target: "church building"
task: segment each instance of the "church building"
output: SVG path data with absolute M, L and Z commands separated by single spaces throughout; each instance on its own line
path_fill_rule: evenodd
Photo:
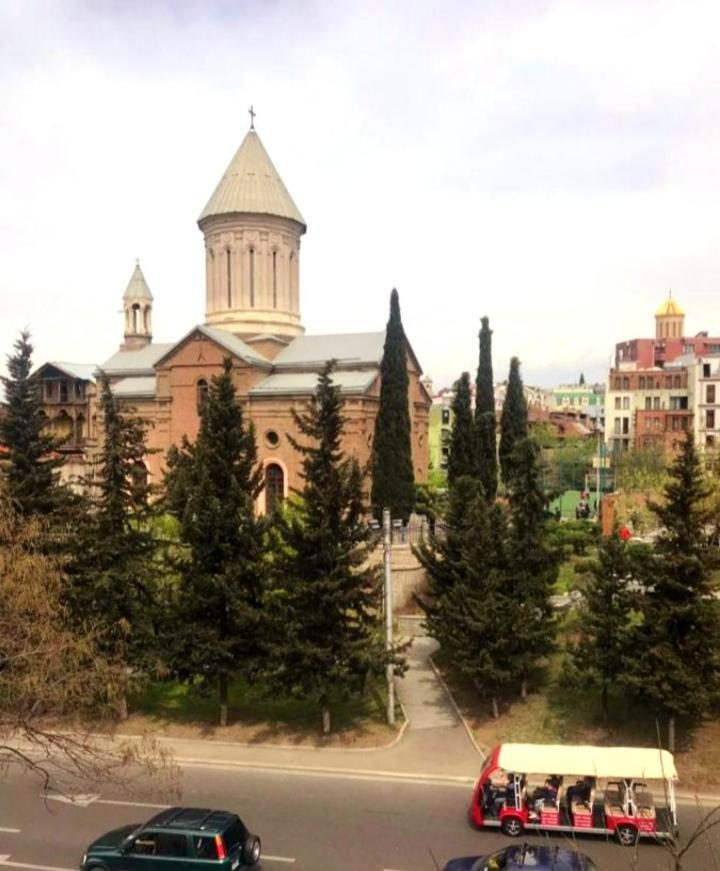
M 251 127 L 197 221 L 204 238 L 206 267 L 205 320 L 173 343 L 153 343 L 153 296 L 138 262 L 123 295 L 123 334 L 119 349 L 99 365 L 49 361 L 37 370 L 50 429 L 66 439 L 67 476 L 85 474 L 101 433 L 97 399 L 99 373 L 108 375 L 114 394 L 152 424 L 148 434 L 148 447 L 158 452 L 148 454 L 146 465 L 151 481 L 160 482 L 166 450 L 186 436 L 193 442 L 198 434 L 200 409 L 212 378 L 221 372 L 224 357 L 232 358 L 234 382 L 246 416 L 255 424 L 259 458 L 264 468 L 266 485 L 259 508 L 266 511 L 295 488 L 302 488 L 298 457 L 286 436 L 299 436 L 290 409 L 300 409 L 316 389 L 318 373 L 329 359 L 337 361 L 333 377 L 345 400 L 346 429 L 343 448 L 364 463 L 370 459 L 380 391 L 380 374 L 387 309 L 378 312 L 378 322 L 384 327 L 376 332 L 307 335 L 302 323 L 300 301 L 300 244 L 307 225 L 275 168 L 256 131 Z M 426 479 L 428 463 L 428 426 L 431 398 L 421 379 L 422 370 L 408 342 L 407 349 L 413 461 L 417 481 Z

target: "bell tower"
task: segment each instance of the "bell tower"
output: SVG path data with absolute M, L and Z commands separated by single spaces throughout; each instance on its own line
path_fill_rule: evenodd
M 655 315 L 656 323 L 656 339 L 681 338 L 684 334 L 684 312 L 678 303 L 672 297 L 671 291 L 666 299 L 657 310 Z
M 299 288 L 299 266 L 300 238 L 306 231 L 304 219 L 293 201 L 254 128 L 254 113 L 251 109 L 251 126 L 199 218 L 198 224 L 204 236 L 206 253 L 206 325 L 222 328 L 246 339 L 261 335 L 271 335 L 287 342 L 304 332 L 300 317 Z
M 152 341 L 152 309 L 153 297 L 137 260 L 134 270 L 123 296 L 124 336 L 124 340 L 119 350 L 136 350 L 144 347 Z

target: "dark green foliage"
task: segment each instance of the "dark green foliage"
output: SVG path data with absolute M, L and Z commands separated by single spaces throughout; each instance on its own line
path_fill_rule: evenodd
M 635 598 L 628 587 L 633 575 L 633 561 L 628 546 L 616 532 L 602 539 L 599 546 L 597 560 L 591 561 L 590 570 L 583 591 L 583 600 L 577 612 L 577 640 L 570 645 L 572 671 L 579 682 L 600 687 L 604 719 L 608 717 L 608 690 L 621 682 L 625 672 L 626 661 L 631 651 L 632 616 Z
M 456 479 L 464 476 L 475 477 L 477 472 L 476 453 L 476 435 L 473 423 L 469 374 L 464 371 L 454 386 L 454 396 L 452 405 L 453 423 L 449 447 L 448 470 L 448 481 L 451 487 Z
M 371 502 L 376 519 L 381 520 L 383 508 L 390 508 L 392 517 L 408 521 L 414 505 L 414 476 L 411 443 L 411 429 L 409 405 L 409 380 L 407 368 L 407 343 L 401 320 L 398 292 L 393 288 L 390 304 L 390 316 L 388 321 L 381 370 L 381 386 L 379 410 L 376 421 L 373 445 Z
M 655 553 L 642 564 L 640 576 L 644 591 L 641 601 L 642 619 L 635 632 L 632 645 L 635 655 L 629 659 L 627 681 L 640 694 L 654 703 L 670 722 L 672 732 L 675 716 L 704 714 L 717 701 L 720 691 L 720 609 L 713 593 L 711 570 L 715 554 L 709 540 L 710 516 L 706 499 L 709 491 L 691 433 L 683 443 L 670 469 L 663 504 L 652 504 L 651 508 L 661 525 L 662 531 L 656 542 Z
M 63 443 L 45 431 L 46 419 L 43 413 L 39 385 L 30 380 L 33 349 L 28 331 L 23 331 L 14 345 L 14 353 L 7 357 L 8 375 L 2 378 L 5 394 L 5 405 L 0 418 L 0 443 L 7 451 L 0 459 L 9 495 L 16 510 L 25 515 L 41 515 L 46 516 L 64 511 L 74 502 L 72 495 L 59 481 L 59 471 L 65 460 L 56 453 Z
M 518 607 L 515 639 L 517 646 L 515 663 L 521 676 L 523 696 L 527 683 L 539 665 L 554 649 L 555 622 L 550 597 L 558 575 L 560 555 L 549 546 L 546 526 L 544 494 L 541 489 L 538 448 L 529 438 L 517 442 L 512 460 L 513 473 L 509 493 L 510 529 L 508 583 Z
M 416 514 L 427 519 L 431 532 L 435 533 L 435 527 L 438 519 L 444 516 L 447 509 L 448 493 L 445 488 L 439 488 L 430 483 L 416 485 L 415 510 Z
M 135 668 L 151 666 L 157 663 L 156 624 L 157 619 L 155 544 L 150 527 L 150 489 L 144 462 L 147 456 L 146 438 L 148 422 L 134 415 L 132 408 L 122 409 L 112 394 L 108 380 L 103 376 L 100 383 L 100 407 L 103 436 L 93 476 L 88 478 L 90 509 L 82 524 L 78 524 L 73 545 L 74 554 L 69 566 L 68 604 L 75 624 L 84 626 L 91 622 L 100 630 L 98 641 L 101 650 L 110 662 Z
M 518 680 L 515 637 L 519 605 L 508 582 L 510 559 L 508 532 L 503 509 L 495 503 L 488 503 L 478 482 L 467 476 L 458 480 L 452 490 L 444 541 L 432 538 L 429 543 L 420 545 L 415 552 L 427 572 L 429 582 L 427 596 L 417 599 L 425 612 L 425 621 L 429 631 L 439 642 L 453 667 L 492 700 L 493 711 L 497 716 L 497 698 Z
M 585 378 L 584 373 L 580 373 L 578 384 L 582 386 L 585 385 Z
M 222 723 L 226 711 L 228 682 L 237 672 L 251 678 L 257 669 L 264 629 L 260 612 L 263 582 L 264 521 L 255 515 L 255 501 L 262 487 L 262 470 L 258 463 L 254 429 L 246 424 L 232 379 L 232 360 L 226 357 L 221 375 L 214 377 L 202 408 L 199 435 L 193 446 L 186 442 L 171 454 L 166 480 L 167 506 L 181 521 L 180 537 L 186 548 L 186 557 L 179 566 L 180 580 L 177 606 L 178 625 L 173 652 L 174 670 L 181 678 L 219 685 Z
M 492 332 L 489 327 L 489 319 L 484 316 L 481 320 L 481 329 L 479 335 L 479 362 L 476 381 L 475 423 L 477 443 L 477 473 L 486 497 L 490 501 L 494 500 L 497 490 L 498 465 L 497 452 L 496 419 L 492 359 Z
M 268 600 L 268 615 L 266 676 L 269 684 L 288 694 L 316 701 L 322 713 L 325 732 L 330 729 L 330 706 L 333 699 L 360 692 L 371 675 L 380 675 L 388 660 L 384 647 L 379 618 L 382 590 L 379 566 L 368 564 L 370 532 L 364 517 L 363 473 L 356 459 L 345 457 L 340 446 L 344 427 L 343 402 L 331 378 L 332 365 L 328 365 L 319 377 L 317 392 L 303 414 L 292 412 L 303 441 L 290 440 L 302 459 L 303 496 L 294 511 L 276 519 L 281 546 L 273 567 L 273 578 Z M 395 651 L 390 657 L 401 666 Z
M 502 480 L 506 486 L 510 486 L 514 472 L 515 447 L 528 436 L 528 421 L 527 408 L 520 371 L 520 361 L 514 356 L 511 360 L 506 394 L 501 415 L 501 429 L 499 454 Z

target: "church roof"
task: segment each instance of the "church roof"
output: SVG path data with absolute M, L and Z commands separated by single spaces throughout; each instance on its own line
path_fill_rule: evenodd
M 251 129 L 246 135 L 197 221 L 201 222 L 211 216 L 242 213 L 267 214 L 291 219 L 305 227 L 305 221 L 292 199 L 255 130 Z
M 154 375 L 154 366 L 156 362 L 174 347 L 176 343 L 149 343 L 143 347 L 135 350 L 118 351 L 98 367 L 109 375 L 119 375 L 123 374 L 132 375 Z
M 296 338 L 276 356 L 273 362 L 276 368 L 292 368 L 300 366 L 320 366 L 333 358 L 339 365 L 356 364 L 365 364 L 378 365 L 382 362 L 385 338 L 385 331 L 380 332 L 319 335 L 304 335 Z
M 143 300 L 152 301 L 153 297 L 140 266 L 139 261 L 137 261 L 131 277 L 123 296 L 123 300 Z
M 233 334 L 220 328 L 203 325 L 196 325 L 177 342 L 163 346 L 165 350 L 155 361 L 155 365 L 161 364 L 170 353 L 182 345 L 198 331 L 237 357 L 249 363 L 261 366 L 270 369 L 271 363 L 256 350 L 250 346 L 241 339 Z
M 667 299 L 659 306 L 656 312 L 656 317 L 669 316 L 683 316 L 684 312 L 680 305 L 669 295 Z
M 271 375 L 253 387 L 249 392 L 251 396 L 295 394 L 314 394 L 318 384 L 318 372 L 288 372 Z M 339 388 L 341 393 L 362 393 L 366 392 L 378 376 L 377 370 L 372 371 L 364 370 L 338 370 L 332 374 L 333 383 Z
M 139 377 L 127 377 L 120 380 L 111 386 L 112 393 L 119 398 L 130 397 L 154 397 L 156 392 L 156 378 L 149 376 L 141 376 Z

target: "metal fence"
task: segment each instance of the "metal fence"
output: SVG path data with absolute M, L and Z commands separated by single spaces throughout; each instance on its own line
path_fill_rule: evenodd
M 404 525 L 401 520 L 392 520 L 391 537 L 392 545 L 401 545 L 412 546 L 429 540 L 432 534 L 441 541 L 445 536 L 445 522 L 439 519 L 432 523 L 425 516 L 412 515 L 408 523 Z M 370 523 L 370 528 L 378 537 L 382 536 L 382 525 L 373 519 Z

